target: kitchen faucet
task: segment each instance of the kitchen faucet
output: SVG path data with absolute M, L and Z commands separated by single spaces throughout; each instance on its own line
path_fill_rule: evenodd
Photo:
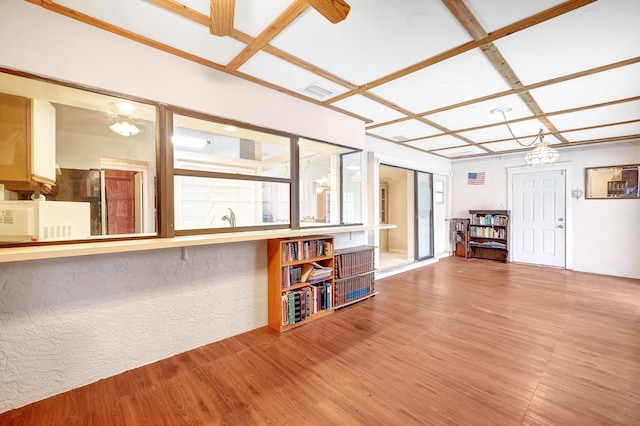
M 229 222 L 230 227 L 235 227 L 236 225 L 236 219 L 235 214 L 231 208 L 228 208 L 228 209 L 230 213 L 229 215 L 224 215 L 221 219 Z

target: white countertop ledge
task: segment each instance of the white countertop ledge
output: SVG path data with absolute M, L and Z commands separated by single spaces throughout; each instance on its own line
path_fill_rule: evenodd
M 353 226 L 347 226 L 308 228 L 295 230 L 287 229 L 268 230 L 183 236 L 168 238 L 149 238 L 114 241 L 90 241 L 78 243 L 0 248 L 0 263 L 44 259 L 128 252 L 183 247 L 251 241 L 273 239 L 302 237 L 316 235 L 329 235 L 341 233 L 386 229 L 395 229 L 397 225 L 386 224 L 366 226 L 361 225 Z

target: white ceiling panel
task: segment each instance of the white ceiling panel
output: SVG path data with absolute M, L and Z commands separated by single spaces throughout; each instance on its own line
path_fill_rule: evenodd
M 577 10 L 495 41 L 496 45 L 524 84 L 534 83 L 616 62 L 640 55 L 640 26 L 637 21 L 640 14 L 640 0 L 607 0 L 592 3 Z
M 374 93 L 414 113 L 420 113 L 447 105 L 473 99 L 493 93 L 511 89 L 480 49 L 474 49 L 452 58 L 372 89 Z
M 180 0 L 180 3 L 188 7 L 208 16 L 210 12 L 210 0 Z M 236 8 L 237 10 L 237 5 Z
M 503 124 L 475 130 L 458 133 L 462 136 L 474 142 L 479 143 L 493 141 L 504 140 L 513 138 L 506 124 Z M 524 143 L 527 144 L 536 137 L 541 127 L 544 132 L 548 132 L 546 128 L 537 118 L 509 124 L 515 136 Z
M 406 0 L 349 0 L 351 10 L 346 20 L 334 25 L 329 22 L 314 10 L 305 14 L 273 40 L 271 44 L 321 68 L 330 71 L 355 84 L 361 85 L 379 78 L 406 67 L 471 40 L 469 36 L 440 1 Z
M 354 95 L 331 104 L 337 107 L 349 111 L 373 121 L 370 124 L 376 124 L 391 121 L 405 116 L 403 114 L 397 111 L 371 99 L 361 95 Z
M 472 145 L 465 146 L 454 148 L 445 149 L 436 151 L 437 154 L 442 155 L 449 158 L 454 158 L 464 156 L 482 154 L 486 153 L 486 151 L 476 146 Z
M 318 100 L 325 100 L 338 94 L 344 93 L 347 89 L 324 78 L 267 53 L 259 52 L 239 68 L 239 71 L 306 96 Z M 330 91 L 331 95 L 323 96 L 316 95 L 313 93 L 321 93 L 317 90 L 309 91 L 302 90 L 311 85 Z
M 247 46 L 229 37 L 214 37 L 209 33 L 209 28 L 174 14 L 153 4 L 139 0 L 98 0 L 94 1 L 74 0 L 59 0 L 55 2 L 98 19 L 165 44 L 183 51 L 220 64 L 225 65 Z
M 590 109 L 577 112 L 550 116 L 549 119 L 558 130 L 568 130 L 604 124 L 636 120 L 640 120 L 640 99 L 639 101 L 629 102 L 603 107 Z
M 512 0 L 508 1 L 500 0 L 466 0 L 465 2 L 476 17 L 484 29 L 489 33 L 513 23 L 546 10 L 564 2 L 563 0 L 538 0 L 534 1 L 528 0 Z
M 563 132 L 561 135 L 571 142 L 578 142 L 617 137 L 627 135 L 627 136 L 640 135 L 640 122 L 611 126 L 572 132 Z
M 234 19 L 234 27 L 239 30 L 254 37 L 258 36 L 272 22 L 282 13 L 290 3 L 290 0 L 236 0 L 235 14 Z M 206 3 L 209 4 L 209 0 L 205 0 Z M 207 15 L 210 13 L 207 10 Z M 310 12 L 308 9 L 306 13 Z
M 455 147 L 464 146 L 468 145 L 467 143 L 458 138 L 454 137 L 450 135 L 443 135 L 426 139 L 409 142 L 404 145 L 412 146 L 420 149 L 427 150 L 432 150 Z
M 208 18 L 181 13 L 180 4 L 207 17 L 210 13 L 210 0 L 54 0 L 54 4 L 70 8 L 66 16 L 97 28 L 127 37 L 180 57 L 280 91 L 303 95 L 299 97 L 365 119 L 368 134 L 398 141 L 404 138 L 412 140 L 407 147 L 465 157 L 496 155 L 504 151 L 526 151 L 530 149 L 516 144 L 502 121 L 502 115 L 490 113 L 497 108 L 510 108 L 507 117 L 517 136 L 529 142 L 547 120 L 572 139 L 586 144 L 624 142 L 631 136 L 640 138 L 635 126 L 618 126 L 621 121 L 634 122 L 640 115 L 640 51 L 640 0 L 603 0 L 592 2 L 557 0 L 395 0 L 347 0 L 351 8 L 345 20 L 333 25 L 306 2 L 297 0 L 235 0 L 234 30 L 255 38 L 264 33 L 270 44 L 244 52 L 245 45 L 231 38 L 210 35 Z M 485 55 L 479 48 L 465 52 L 473 38 L 463 29 L 476 22 L 490 35 L 509 27 L 508 35 L 492 40 L 503 57 Z M 306 10 L 287 25 L 270 25 L 295 4 Z M 502 75 L 510 68 L 524 85 L 510 84 Z M 47 5 L 51 2 L 27 0 L 53 14 L 61 11 Z M 486 144 L 459 152 L 463 139 Z M 414 114 L 424 114 L 433 127 L 416 120 Z M 224 67 L 235 59 L 244 64 L 238 69 Z M 285 54 L 272 57 L 269 47 L 280 48 Z M 603 127 L 582 133 L 569 131 L 595 126 Z M 541 111 L 522 102 L 532 97 Z M 547 135 L 546 142 L 560 142 Z M 474 99 L 491 99 L 473 104 Z M 389 107 L 395 103 L 401 111 Z M 594 75 L 593 69 L 604 70 Z
M 555 112 L 586 105 L 594 105 L 602 103 L 636 96 L 640 96 L 640 63 L 626 66 L 595 74 L 532 90 L 530 92 L 540 107 L 547 113 Z
M 518 95 L 511 95 L 502 97 L 436 113 L 424 117 L 451 130 L 461 130 L 488 124 L 503 122 L 504 120 L 502 115 L 498 113 L 491 113 L 491 111 L 497 108 L 512 108 L 506 115 L 508 120 L 517 119 L 534 115 L 529 108 Z
M 495 152 L 509 151 L 514 150 L 519 150 L 524 148 L 514 140 L 505 141 L 483 144 L 482 146 L 490 149 Z M 547 135 L 544 137 L 544 141 L 550 145 L 558 145 L 562 143 L 557 138 L 552 135 Z M 533 149 L 535 145 L 533 143 L 530 147 L 530 149 Z
M 418 120 L 406 120 L 404 121 L 372 129 L 367 130 L 368 133 L 399 141 L 424 137 L 442 133 L 441 131 Z

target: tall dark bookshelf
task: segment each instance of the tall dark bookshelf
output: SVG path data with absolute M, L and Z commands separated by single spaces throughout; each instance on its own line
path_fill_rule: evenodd
M 469 237 L 469 257 L 487 259 L 508 262 L 509 256 L 509 210 L 470 210 Z
M 467 258 L 469 254 L 469 225 L 470 219 L 466 218 L 451 218 L 451 236 L 452 252 L 454 256 Z

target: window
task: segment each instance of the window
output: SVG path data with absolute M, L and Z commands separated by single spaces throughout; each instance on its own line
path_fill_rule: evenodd
M 300 227 L 331 225 L 362 222 L 362 193 L 361 152 L 352 149 L 315 141 L 300 138 L 298 144 L 299 156 L 299 205 Z
M 175 107 L 162 106 L 156 103 L 100 93 L 0 69 L 0 245 L 149 236 L 174 236 L 260 229 L 293 228 L 362 223 L 362 155 L 360 151 L 221 119 Z
M 91 92 L 49 82 L 0 72 L 0 244 L 93 239 L 128 236 L 156 235 L 156 105 Z
M 173 118 L 173 133 L 171 138 L 174 163 L 174 203 L 175 229 L 177 234 L 198 232 L 225 232 L 233 228 L 257 228 L 290 227 L 290 151 L 291 141 L 290 137 L 196 117 L 174 113 Z
M 362 156 L 360 151 L 344 154 L 342 154 L 342 171 L 343 217 L 342 223 L 347 224 L 360 224 L 363 222 L 362 217 L 362 194 L 363 190 L 362 177 Z

